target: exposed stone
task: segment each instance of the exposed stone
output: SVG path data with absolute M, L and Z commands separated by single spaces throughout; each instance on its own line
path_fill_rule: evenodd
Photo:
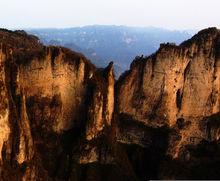
M 61 47 L 45 47 L 39 41 L 37 37 L 29 35 L 22 31 L 0 30 L 0 41 L 1 45 L 0 54 L 0 180 L 66 180 L 135 180 L 158 179 L 219 179 L 219 169 L 220 157 L 219 153 L 220 123 L 219 111 L 220 107 L 220 32 L 215 27 L 201 31 L 191 39 L 178 46 L 170 43 L 162 44 L 156 53 L 148 57 L 136 57 L 131 66 L 129 71 L 125 72 L 115 84 L 112 62 L 104 69 L 97 69 L 82 55 Z M 212 175 L 208 174 L 211 169 Z
M 132 117 L 138 121 L 153 127 L 169 126 L 171 128 L 176 125 L 176 120 L 183 119 L 192 123 L 189 127 L 180 131 L 182 138 L 178 144 L 171 147 L 176 147 L 170 154 L 174 157 L 178 157 L 178 151 L 180 147 L 186 144 L 190 144 L 192 137 L 200 140 L 204 138 L 204 134 L 198 129 L 198 122 L 202 120 L 202 118 L 219 112 L 219 97 L 220 99 L 219 88 L 219 53 L 220 45 L 219 47 L 220 34 L 218 30 L 214 28 L 211 28 L 200 32 L 191 39 L 178 46 L 171 44 L 163 44 L 156 53 L 149 57 L 143 58 L 136 58 L 127 74 L 120 79 L 118 85 L 118 110 L 120 114 L 126 114 Z
M 4 180 L 8 177 L 7 173 L 11 172 L 14 166 L 17 165 L 11 176 L 18 173 L 24 176 L 18 176 L 18 180 L 35 180 L 38 178 L 51 179 L 55 177 L 65 179 L 72 172 L 68 168 L 80 159 L 79 164 L 87 164 L 99 161 L 94 156 L 94 150 L 98 150 L 97 155 L 101 148 L 95 146 L 90 150 L 86 150 L 71 157 L 73 150 L 81 146 L 80 141 L 87 140 L 91 141 L 103 132 L 105 127 L 110 127 L 114 108 L 114 78 L 112 64 L 104 70 L 97 70 L 84 56 L 61 47 L 45 47 L 41 45 L 36 37 L 27 35 L 25 32 L 16 31 L 0 30 L 1 49 L 0 60 L 0 125 L 1 129 L 0 148 L 0 160 L 4 162 L 0 174 L 0 178 Z M 88 154 L 86 158 L 81 158 L 84 153 Z M 55 171 L 60 168 L 59 172 Z

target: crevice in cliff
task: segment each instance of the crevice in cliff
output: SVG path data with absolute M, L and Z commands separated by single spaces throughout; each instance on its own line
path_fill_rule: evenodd
M 56 47 L 50 47 L 48 48 L 51 55 L 51 65 L 52 71 L 55 67 L 55 61 L 57 57 L 58 57 L 60 53 L 60 49 Z
M 6 166 L 6 172 L 10 170 L 14 170 L 15 173 L 19 173 L 19 166 L 16 159 L 18 152 L 19 154 L 20 131 L 18 121 L 20 119 L 19 114 L 20 116 L 20 110 L 18 106 L 19 104 L 19 99 L 16 95 L 16 85 L 17 87 L 16 80 L 17 74 L 18 72 L 17 67 L 13 59 L 12 55 L 8 54 L 7 50 L 6 49 L 6 53 L 5 70 L 5 74 L 6 80 L 5 80 L 7 91 L 9 102 L 9 123 L 11 131 L 10 133 L 9 140 L 9 144 L 10 146 L 6 149 L 11 149 L 4 153 L 6 153 L 4 157 L 4 163 Z
M 184 82 L 185 82 L 190 70 L 191 62 L 192 61 L 189 61 L 185 69 L 184 70 L 184 75 L 183 73 L 184 77 Z
M 160 92 L 160 94 L 158 98 L 154 104 L 149 115 L 149 119 L 151 120 L 156 119 L 154 118 L 158 115 L 156 113 L 158 109 L 162 102 L 165 89 L 164 90 L 165 86 L 165 77 L 164 75 L 162 82 Z
M 9 102 L 10 112 L 13 114 L 10 114 L 11 118 L 10 120 L 12 124 L 11 126 L 13 127 L 14 126 L 18 123 L 15 121 L 15 125 L 14 122 L 15 119 L 16 121 L 18 118 L 19 112 L 17 112 L 16 103 L 15 86 L 15 78 L 17 70 L 16 71 L 15 65 L 13 69 L 12 71 L 11 67 L 13 67 L 13 66 L 9 63 L 13 61 L 9 59 L 7 59 L 5 71 L 6 77 L 6 84 L 9 96 Z M 16 117 L 13 117 L 13 115 L 14 113 L 15 114 L 14 116 Z M 15 132 L 13 134 L 17 132 L 15 130 Z
M 182 102 L 182 98 L 183 96 L 180 89 L 178 89 L 176 93 L 176 105 L 179 110 L 181 109 Z

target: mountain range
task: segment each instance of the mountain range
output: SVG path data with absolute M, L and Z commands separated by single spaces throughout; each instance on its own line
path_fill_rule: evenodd
M 66 47 L 71 49 L 75 51 L 83 53 L 93 63 L 98 67 L 103 67 L 107 66 L 109 61 L 113 61 L 115 70 L 117 77 L 125 70 L 129 69 L 130 64 L 134 58 L 138 55 L 142 55 L 146 56 L 151 54 L 156 51 L 159 47 L 161 42 L 162 43 L 170 42 L 178 44 L 187 39 L 191 36 L 194 31 L 175 31 L 167 30 L 162 28 L 148 27 L 137 27 L 115 26 L 93 25 L 94 26 L 77 27 L 73 28 L 59 29 L 27 29 L 27 33 L 33 34 L 39 37 L 42 42 L 47 45 L 57 45 Z

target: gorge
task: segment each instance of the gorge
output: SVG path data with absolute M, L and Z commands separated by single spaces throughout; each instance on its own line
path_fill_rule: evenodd
M 182 43 L 178 46 L 170 43 L 162 44 L 155 53 L 147 57 L 136 57 L 132 63 L 129 70 L 123 73 L 117 81 L 115 80 L 112 61 L 106 68 L 97 68 L 81 54 L 62 47 L 46 46 L 40 43 L 38 38 L 23 31 L 0 30 L 0 170 L 0 180 L 7 180 L 106 180 L 138 180 L 161 179 L 219 179 L 220 159 L 220 38 L 220 31 L 215 28 L 209 28 L 201 31 L 190 39 Z

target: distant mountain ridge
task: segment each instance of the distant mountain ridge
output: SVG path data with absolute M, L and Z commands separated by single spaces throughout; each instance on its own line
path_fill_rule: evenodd
M 26 30 L 27 32 L 35 35 L 39 37 L 42 42 L 47 45 L 58 45 L 63 46 L 82 53 L 89 59 L 98 67 L 106 67 L 109 61 L 114 61 L 115 67 L 120 73 L 129 68 L 129 66 L 133 59 L 138 55 L 149 55 L 156 51 L 159 47 L 160 43 L 167 42 L 172 42 L 178 44 L 183 41 L 191 37 L 192 34 L 186 31 L 173 31 L 160 28 L 150 27 L 134 27 L 118 26 L 114 26 L 92 25 L 94 26 L 77 27 L 73 28 L 57 29 L 53 28 L 49 29 L 30 29 Z

